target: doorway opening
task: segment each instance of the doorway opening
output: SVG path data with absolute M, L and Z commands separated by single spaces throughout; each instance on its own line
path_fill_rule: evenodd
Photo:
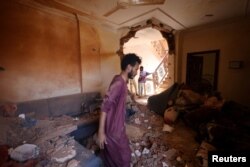
M 206 51 L 200 52 L 188 53 L 187 58 L 187 65 L 186 82 L 188 85 L 192 87 L 192 89 L 198 92 L 203 93 L 208 92 L 213 90 L 217 90 L 218 71 L 219 59 L 219 50 L 214 50 L 210 51 Z
M 152 95 L 160 93 L 165 90 L 169 88 L 174 82 L 174 58 L 173 47 L 170 47 L 169 42 L 169 38 L 165 37 L 171 35 L 173 39 L 173 34 L 168 32 L 158 30 L 154 27 L 150 27 L 146 26 L 148 27 L 141 28 L 135 31 L 129 31 L 134 34 L 126 37 L 121 38 L 121 48 L 122 54 L 119 55 L 130 53 L 135 53 L 142 58 L 142 62 L 141 66 L 143 66 L 146 72 L 151 73 L 147 77 L 145 85 L 145 90 L 143 96 L 138 96 L 138 100 L 143 102 L 142 103 L 146 102 L 148 97 Z M 139 88 L 138 87 L 138 81 L 139 75 L 137 75 L 128 87 L 131 92 L 138 95 Z

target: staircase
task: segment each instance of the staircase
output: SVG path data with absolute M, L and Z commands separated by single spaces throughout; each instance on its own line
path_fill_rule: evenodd
M 155 49 L 156 55 L 157 53 L 159 57 L 163 57 L 162 61 L 160 63 L 153 73 L 152 74 L 154 86 L 154 89 L 156 94 L 160 93 L 165 90 L 171 86 L 169 80 L 170 82 L 169 71 L 168 67 L 169 65 L 168 60 L 169 54 L 166 52 L 168 52 L 165 48 L 163 42 L 165 41 L 156 41 L 153 43 L 152 44 Z
M 168 70 L 167 63 L 167 59 L 168 55 L 166 55 L 162 61 L 153 73 L 152 76 L 153 74 L 153 80 L 155 92 L 156 94 L 160 93 L 165 90 L 170 86 L 169 83 Z

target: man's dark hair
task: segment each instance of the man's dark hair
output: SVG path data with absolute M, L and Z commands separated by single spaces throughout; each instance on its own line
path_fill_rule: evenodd
M 128 53 L 130 54 L 125 54 L 122 59 L 121 62 L 121 69 L 124 71 L 129 64 L 134 67 L 136 64 L 136 63 L 141 64 L 141 58 L 137 56 L 137 55 L 133 53 Z

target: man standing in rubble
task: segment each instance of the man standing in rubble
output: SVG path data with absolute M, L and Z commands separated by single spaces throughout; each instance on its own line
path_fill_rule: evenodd
M 124 56 L 121 61 L 121 70 L 122 70 L 120 74 L 115 76 L 114 77 L 105 96 L 101 109 L 101 113 L 99 125 L 98 138 L 99 144 L 101 151 L 101 156 L 103 160 L 105 167 L 130 167 L 131 155 L 131 151 L 129 145 L 129 141 L 126 135 L 125 122 L 125 114 L 126 110 L 125 109 L 127 93 L 127 85 L 128 79 L 133 79 L 136 75 L 138 70 L 141 63 L 141 59 L 135 54 L 130 53 L 125 55 Z

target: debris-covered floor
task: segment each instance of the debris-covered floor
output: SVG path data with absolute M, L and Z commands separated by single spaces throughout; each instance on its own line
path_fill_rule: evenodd
M 98 112 L 84 114 L 84 117 L 77 117 L 63 116 L 55 118 L 50 118 L 39 120 L 26 115 L 26 118 L 18 117 L 1 117 L 1 153 L 4 158 L 0 161 L 2 166 L 42 166 L 51 167 L 58 166 L 62 167 L 67 166 L 97 166 L 101 164 L 100 159 L 94 154 L 98 152 L 98 147 L 95 142 L 95 135 L 89 137 L 83 140 L 77 141 L 74 140 L 74 136 L 70 136 L 69 134 L 77 129 L 77 125 L 86 125 L 92 122 L 96 122 L 99 116 Z M 139 110 L 127 119 L 127 132 L 131 142 L 132 158 L 132 162 L 133 166 L 145 166 L 194 166 L 194 161 L 199 145 L 195 142 L 194 137 L 195 132 L 185 126 L 181 120 L 177 121 L 171 133 L 169 132 L 163 131 L 164 122 L 162 117 L 148 110 L 146 106 L 138 104 Z M 28 147 L 29 153 L 25 155 L 11 153 L 11 159 L 6 154 L 8 149 L 13 151 L 14 148 L 18 148 L 18 146 Z M 79 143 L 84 144 L 83 148 Z
M 249 108 L 246 108 L 234 102 L 227 102 L 214 96 L 204 98 L 204 97 L 190 90 L 177 90 L 173 87 L 162 94 L 154 96 L 142 98 L 136 97 L 135 102 L 129 95 L 127 100 L 126 127 L 132 153 L 132 159 L 131 166 L 136 167 L 203 167 L 207 167 L 207 152 L 215 149 L 222 150 L 248 150 L 250 146 L 249 142 L 250 138 L 249 129 Z M 91 112 L 76 116 L 66 116 L 36 118 L 32 113 L 16 115 L 16 108 L 15 104 L 7 104 L 1 106 L 0 127 L 0 167 L 7 167 L 95 167 L 103 165 L 99 156 L 99 149 L 96 143 L 96 134 L 98 126 L 99 113 L 98 109 Z M 161 98 L 154 100 L 153 98 Z M 165 105 L 162 101 L 166 101 Z
M 0 117 L 0 129 L 1 133 L 0 138 L 0 151 L 1 157 L 0 166 L 7 167 L 34 167 L 32 166 L 41 167 L 54 167 L 61 166 L 59 167 L 70 166 L 70 167 L 77 166 L 96 166 L 100 163 L 92 151 L 82 146 L 75 140 L 74 136 L 70 134 L 76 131 L 78 127 L 88 125 L 93 122 L 98 122 L 99 112 L 94 112 L 92 113 L 87 113 L 80 117 L 62 116 L 54 118 L 35 119 L 30 116 L 22 114 L 17 117 Z
M 195 132 L 184 124 L 182 120 L 177 120 L 170 131 L 164 127 L 164 121 L 162 117 L 154 113 L 149 111 L 145 105 L 139 105 L 140 111 L 135 113 L 128 121 L 127 130 L 128 135 L 131 140 L 132 160 L 133 166 L 142 166 L 146 167 L 157 166 L 177 166 L 175 167 L 182 166 L 197 166 L 196 155 L 199 145 L 195 140 Z
M 178 167 L 192 167 L 199 166 L 200 162 L 197 158 L 197 152 L 200 146 L 195 140 L 195 131 L 189 128 L 184 124 L 182 120 L 177 120 L 175 124 L 172 127 L 171 132 L 165 131 L 170 129 L 164 127 L 164 122 L 162 117 L 154 113 L 149 111 L 145 105 L 138 104 L 138 110 L 131 116 L 127 120 L 126 127 L 128 136 L 130 140 L 130 145 L 132 153 L 132 159 L 131 166 L 138 167 L 144 166 L 145 167 L 153 167 L 151 166 L 160 167 L 169 167 L 173 166 Z M 98 148 L 94 141 L 96 137 L 91 137 L 84 141 L 86 147 L 94 152 L 98 152 Z

